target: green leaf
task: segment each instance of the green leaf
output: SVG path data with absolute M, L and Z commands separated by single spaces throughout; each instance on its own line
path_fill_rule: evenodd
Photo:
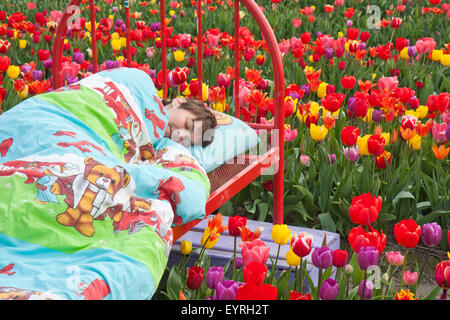
M 267 214 L 269 210 L 269 204 L 266 202 L 260 202 L 262 203 L 258 203 L 257 208 L 258 206 L 258 221 L 265 221 Z
M 450 214 L 450 211 L 448 210 L 445 211 L 441 210 L 439 211 L 435 211 L 428 214 L 418 219 L 417 224 L 423 225 L 422 224 L 434 221 L 436 221 L 438 217 L 439 217 L 442 215 L 446 215 Z
M 182 281 L 181 275 L 178 273 L 176 268 L 172 268 L 169 274 L 167 281 L 167 294 L 170 300 L 178 300 L 179 298 L 179 292 L 181 289 L 183 284 Z
M 415 199 L 414 195 L 411 192 L 407 191 L 400 191 L 395 197 L 392 202 L 393 202 L 394 206 L 400 199 Z
M 439 293 L 440 293 L 441 289 L 442 288 L 436 285 L 436 287 L 432 290 L 429 293 L 426 297 L 421 300 L 436 300 Z
M 325 212 L 318 215 L 318 217 L 320 221 L 322 229 L 328 231 L 332 232 L 336 232 L 336 226 L 334 221 L 329 212 Z

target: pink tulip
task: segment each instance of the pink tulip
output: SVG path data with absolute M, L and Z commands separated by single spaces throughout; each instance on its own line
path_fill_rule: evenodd
M 209 48 L 210 46 L 211 48 L 217 46 L 218 42 L 219 44 L 220 37 L 219 35 L 215 35 L 210 33 L 206 36 L 206 42 Z
M 388 261 L 391 265 L 398 266 L 402 265 L 404 261 L 404 257 L 400 252 L 396 251 L 389 251 L 391 252 L 386 252 L 386 257 Z
M 418 279 L 418 275 L 417 272 L 412 272 L 412 273 L 408 270 L 404 272 L 403 279 L 404 283 L 411 286 L 415 284 L 416 283 Z
M 287 54 L 290 48 L 290 42 L 288 40 L 284 39 L 282 39 L 279 44 L 279 48 L 282 54 Z
M 287 141 L 292 141 L 296 139 L 297 135 L 297 129 L 293 129 L 285 128 L 284 131 L 284 139 Z
M 445 123 L 438 124 L 437 122 L 433 122 L 432 128 L 431 129 L 432 135 L 434 139 L 437 143 L 442 144 L 446 142 L 447 140 L 446 134 L 447 124 Z
M 334 5 L 337 6 L 344 6 L 345 4 L 345 0 L 335 0 Z
M 301 164 L 306 166 L 307 165 L 310 163 L 310 157 L 307 155 L 302 155 L 304 154 L 300 155 L 300 162 Z
M 425 37 L 427 38 L 422 38 L 417 40 L 415 46 L 419 55 L 424 55 L 422 54 L 430 53 L 435 49 L 436 45 L 436 43 L 434 39 L 429 37 Z
M 54 22 L 58 23 L 60 18 L 62 17 L 63 13 L 62 11 L 55 10 L 51 10 L 53 11 L 50 11 L 49 20 Z
M 265 265 L 269 256 L 270 247 L 266 246 L 264 242 L 260 239 L 256 239 L 252 241 L 246 241 L 239 244 L 242 250 L 242 254 L 243 266 L 246 266 L 249 262 L 254 261 L 258 262 Z
M 385 89 L 392 91 L 397 88 L 399 82 L 398 81 L 397 76 L 391 77 L 386 77 L 382 76 L 377 82 L 377 85 L 378 87 L 381 91 Z

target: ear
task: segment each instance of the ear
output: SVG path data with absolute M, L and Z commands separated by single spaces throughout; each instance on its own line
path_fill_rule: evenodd
M 123 188 L 127 186 L 129 183 L 131 179 L 130 175 L 126 172 L 125 171 L 123 178 L 123 186 L 122 186 Z

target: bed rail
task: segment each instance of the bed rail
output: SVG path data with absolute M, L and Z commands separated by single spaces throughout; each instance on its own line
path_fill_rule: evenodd
M 263 170 L 268 168 L 271 164 L 275 164 L 276 170 L 274 176 L 274 201 L 273 224 L 283 224 L 284 160 L 284 115 L 285 83 L 282 59 L 277 40 L 269 23 L 261 10 L 254 0 L 234 0 L 234 31 L 235 51 L 234 68 L 236 84 L 239 79 L 239 55 L 237 54 L 239 38 L 239 14 L 240 2 L 244 5 L 255 20 L 259 27 L 270 53 L 274 77 L 274 120 L 272 124 L 248 123 L 254 129 L 277 130 L 276 139 L 272 143 L 271 149 L 265 154 L 255 158 L 237 174 L 217 189 L 212 192 L 206 206 L 206 211 L 208 215 L 259 176 Z M 57 27 L 52 53 L 53 60 L 52 71 L 53 89 L 63 86 L 63 80 L 60 72 L 62 63 L 64 42 L 69 23 L 73 18 L 81 3 L 85 4 L 88 0 L 70 0 Z M 160 10 L 162 53 L 163 96 L 167 98 L 166 67 L 167 69 L 165 31 L 165 0 L 160 0 Z M 91 25 L 92 47 L 92 61 L 94 74 L 98 71 L 97 46 L 95 16 L 95 0 L 89 0 L 89 5 Z M 129 0 L 124 0 L 126 34 L 126 66 L 131 67 L 131 46 Z M 202 41 L 197 41 L 197 63 L 199 88 L 202 88 Z M 177 239 L 200 221 L 196 220 L 186 225 L 174 227 L 174 238 Z M 197 21 L 198 39 L 202 39 L 202 0 L 197 0 Z M 235 117 L 240 118 L 239 101 L 235 98 Z M 235 85 L 234 97 L 239 97 L 239 86 Z M 199 100 L 203 91 L 199 90 Z

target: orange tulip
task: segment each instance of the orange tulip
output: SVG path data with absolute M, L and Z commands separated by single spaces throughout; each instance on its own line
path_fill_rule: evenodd
M 433 144 L 432 147 L 433 152 L 436 158 L 440 160 L 442 160 L 445 158 L 446 158 L 450 151 L 450 145 L 447 147 L 443 146 L 445 145 L 440 145 L 438 148 L 437 146 Z
M 432 119 L 430 119 L 424 124 L 422 124 L 421 121 L 417 121 L 416 126 L 416 131 L 418 135 L 422 137 L 426 136 L 429 132 L 431 128 L 433 123 Z
M 408 128 L 404 129 L 403 127 L 398 128 L 400 129 L 401 137 L 402 135 L 403 139 L 408 140 L 412 139 L 415 135 L 416 134 L 415 129 L 412 129 Z

